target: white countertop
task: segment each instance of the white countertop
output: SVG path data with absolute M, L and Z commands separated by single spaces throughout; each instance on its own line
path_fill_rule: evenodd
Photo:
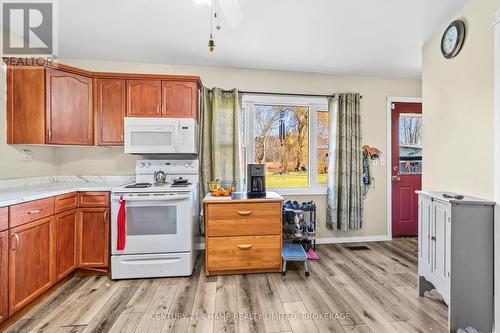
M 447 198 L 442 195 L 446 193 L 449 194 L 459 194 L 461 193 L 456 193 L 437 191 L 429 191 L 421 190 L 415 192 L 418 194 L 422 194 L 428 196 L 437 200 L 449 203 L 456 204 L 467 204 L 474 205 L 472 204 L 489 205 L 495 205 L 495 202 L 465 195 L 463 199 Z
M 8 188 L 0 188 L 0 207 L 12 205 L 25 202 L 44 198 L 80 191 L 111 191 L 112 188 L 120 186 L 131 182 L 122 180 L 123 181 L 107 182 L 61 182 L 24 186 Z
M 230 201 L 234 202 L 247 200 L 252 201 L 263 201 L 267 200 L 284 201 L 284 198 L 280 195 L 275 192 L 269 191 L 266 192 L 266 197 L 260 198 L 249 198 L 245 197 L 239 198 L 233 198 L 230 196 L 213 196 L 209 193 L 206 194 L 203 201 L 206 202 L 226 201 Z

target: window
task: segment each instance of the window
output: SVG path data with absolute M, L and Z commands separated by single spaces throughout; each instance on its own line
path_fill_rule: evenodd
M 243 98 L 243 122 L 242 126 L 244 130 L 242 142 L 242 153 L 248 163 L 262 163 L 266 165 L 266 188 L 278 190 L 285 192 L 292 190 L 296 193 L 324 192 L 327 181 L 328 157 L 328 116 L 326 99 L 267 95 L 266 96 L 246 95 Z
M 422 114 L 414 114 L 406 113 L 400 115 L 399 122 L 399 145 L 400 151 L 399 172 L 402 174 L 421 174 L 422 170 Z
M 316 145 L 317 143 L 317 184 L 327 184 L 328 158 L 329 129 L 328 124 L 329 119 L 327 111 L 318 111 L 317 114 L 317 120 L 316 124 L 317 128 L 316 130 L 317 138 Z

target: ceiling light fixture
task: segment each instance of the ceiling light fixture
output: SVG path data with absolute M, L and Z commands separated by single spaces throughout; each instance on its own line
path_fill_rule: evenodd
M 215 49 L 215 42 L 213 36 L 213 28 L 214 20 L 218 21 L 217 22 L 216 28 L 217 30 L 221 30 L 221 29 L 218 12 L 218 8 L 219 0 L 215 0 L 210 2 L 210 32 L 208 46 L 210 52 L 213 52 Z M 215 9 L 214 6 L 214 1 L 216 4 Z

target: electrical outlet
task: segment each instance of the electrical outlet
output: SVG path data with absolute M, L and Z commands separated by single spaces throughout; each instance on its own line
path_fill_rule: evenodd
M 28 149 L 23 149 L 22 152 L 22 161 L 25 162 L 31 162 L 33 158 L 32 153 L 32 151 Z
M 385 165 L 385 158 L 381 157 L 380 160 L 380 165 L 383 166 Z

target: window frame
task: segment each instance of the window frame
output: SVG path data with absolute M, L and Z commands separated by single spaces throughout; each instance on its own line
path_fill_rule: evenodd
M 243 132 L 242 148 L 246 149 L 247 156 L 246 157 L 247 163 L 255 160 L 254 140 L 255 105 L 280 105 L 301 106 L 309 108 L 308 125 L 308 174 L 309 186 L 297 188 L 277 188 L 267 189 L 282 195 L 324 195 L 327 191 L 327 184 L 319 184 L 317 181 L 318 174 L 317 155 L 318 148 L 317 143 L 317 112 L 328 112 L 328 103 L 327 98 L 300 96 L 272 95 L 263 95 L 245 94 L 242 98 L 242 106 L 245 110 Z M 246 175 L 246 164 L 244 172 Z

